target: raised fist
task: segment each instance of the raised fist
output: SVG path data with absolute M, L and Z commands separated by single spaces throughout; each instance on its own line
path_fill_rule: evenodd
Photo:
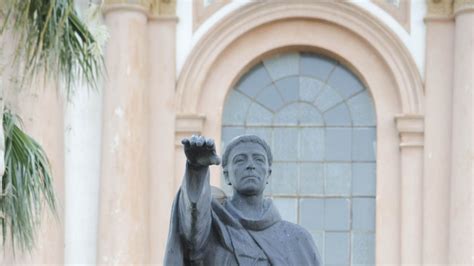
M 200 136 L 193 135 L 190 139 L 186 138 L 181 141 L 184 147 L 185 154 L 187 158 L 189 164 L 196 167 L 203 167 L 213 165 L 220 165 L 220 158 L 217 156 L 214 141 L 213 139 L 207 138 Z

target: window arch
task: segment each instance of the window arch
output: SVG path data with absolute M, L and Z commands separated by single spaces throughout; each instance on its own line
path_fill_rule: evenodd
M 335 60 L 315 54 L 301 52 L 281 54 L 261 61 L 243 76 L 227 97 L 222 118 L 222 149 L 233 137 L 243 134 L 255 134 L 266 140 L 271 147 L 274 157 L 273 172 L 265 194 L 272 197 L 284 219 L 302 225 L 312 234 L 326 265 L 336 264 L 341 265 L 374 264 L 375 250 L 375 168 L 376 132 L 375 115 L 372 98 L 365 87 L 352 72 Z M 230 193 L 230 187 L 225 185 L 224 190 Z

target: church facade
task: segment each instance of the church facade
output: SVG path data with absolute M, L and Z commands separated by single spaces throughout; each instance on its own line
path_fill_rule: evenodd
M 79 90 L 68 103 L 48 88 L 40 97 L 32 92 L 11 96 L 24 119 L 26 128 L 44 147 L 51 159 L 60 208 L 58 221 L 46 215 L 33 254 L 14 258 L 6 252 L 0 260 L 6 263 L 68 264 L 73 263 L 100 264 L 162 264 L 163 260 L 173 199 L 181 183 L 185 162 L 181 139 L 196 134 L 214 138 L 219 154 L 234 136 L 253 133 L 265 139 L 274 153 L 273 173 L 265 194 L 272 199 L 284 219 L 302 225 L 311 233 L 325 265 L 472 264 L 473 249 L 472 238 L 473 118 L 472 113 L 474 58 L 474 0 L 253 1 L 237 0 L 105 0 L 102 9 L 109 36 L 105 51 L 108 72 L 100 92 Z M 221 175 L 220 167 L 211 167 L 211 184 L 231 194 Z

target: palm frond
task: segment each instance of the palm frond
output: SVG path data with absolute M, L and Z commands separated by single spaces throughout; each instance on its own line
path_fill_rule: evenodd
M 36 141 L 21 130 L 19 126 L 20 122 L 19 118 L 9 111 L 5 111 L 3 115 L 3 126 L 5 137 L 5 171 L 2 182 L 2 195 L 0 195 L 0 223 L 2 230 L 2 238 L 4 245 L 9 235 L 14 249 L 19 248 L 23 251 L 31 251 L 34 246 L 36 229 L 39 224 L 43 208 L 45 202 L 54 215 L 56 212 L 56 202 L 53 188 L 50 164 L 45 152 L 42 148 Z
M 15 63 L 24 65 L 24 71 L 19 83 L 21 87 L 32 84 L 39 73 L 44 74 L 46 79 L 63 80 L 67 94 L 71 93 L 74 85 L 78 82 L 83 82 L 97 90 L 99 78 L 103 76 L 104 64 L 102 53 L 97 51 L 101 45 L 91 33 L 75 11 L 73 0 L 5 0 L 4 9 L 5 18 L 0 33 L 3 34 L 10 27 L 15 34 L 18 44 L 15 55 Z

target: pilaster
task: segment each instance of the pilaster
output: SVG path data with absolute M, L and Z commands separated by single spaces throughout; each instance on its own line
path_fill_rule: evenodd
M 473 162 L 473 144 L 472 129 L 473 109 L 472 105 L 474 74 L 474 68 L 473 64 L 474 60 L 474 1 L 470 0 L 456 0 L 454 6 L 455 23 L 454 46 L 454 73 L 452 103 L 452 122 L 451 126 L 452 130 L 451 183 L 450 217 L 449 260 L 450 264 L 472 264 L 472 255 L 471 253 L 473 245 L 472 230 L 472 184 Z
M 452 93 L 454 58 L 454 19 L 452 15 L 452 9 L 449 4 L 441 14 L 436 17 L 430 15 L 425 19 L 426 27 L 425 102 L 425 136 L 424 159 L 423 208 L 423 263 L 448 265 L 449 224 L 450 172 L 451 158 L 451 133 Z
M 104 92 L 103 108 L 102 157 L 102 163 L 100 193 L 100 209 L 97 264 L 149 264 L 149 200 L 148 111 L 148 102 L 149 96 L 147 82 L 147 49 L 148 45 L 146 1 L 107 1 L 104 10 L 105 19 L 110 36 L 106 50 L 106 64 L 108 71 L 108 76 Z
M 396 123 L 400 138 L 401 172 L 401 210 L 401 264 L 413 264 L 420 265 L 422 261 L 422 206 L 423 162 L 424 128 L 424 116 L 417 114 L 403 114 L 396 117 Z

